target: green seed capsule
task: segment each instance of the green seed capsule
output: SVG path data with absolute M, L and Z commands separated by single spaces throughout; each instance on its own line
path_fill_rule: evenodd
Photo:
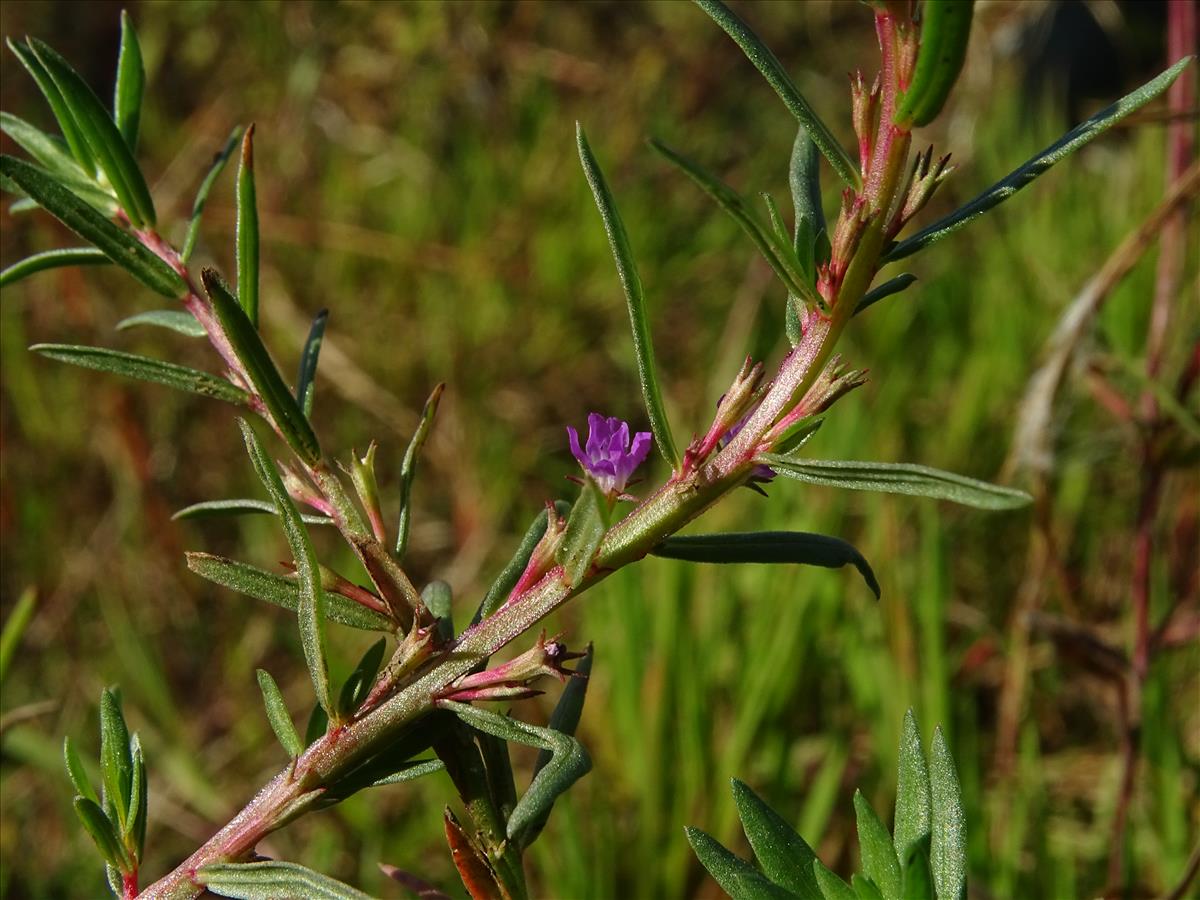
M 899 126 L 921 126 L 929 123 L 939 114 L 961 71 L 965 58 L 973 12 L 973 0 L 925 0 L 922 13 L 921 42 L 916 68 L 911 85 L 903 95 L 892 122 Z

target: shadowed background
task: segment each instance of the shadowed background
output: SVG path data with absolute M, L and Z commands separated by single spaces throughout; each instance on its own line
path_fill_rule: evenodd
M 747 195 L 769 190 L 784 205 L 793 120 L 729 40 L 691 4 L 131 3 L 149 74 L 140 153 L 166 235 L 179 244 L 198 182 L 233 125 L 254 121 L 262 230 L 264 334 L 284 372 L 292 373 L 311 316 L 332 310 L 317 383 L 315 423 L 327 452 L 341 457 L 378 439 L 380 484 L 394 515 L 399 461 L 427 393 L 441 380 L 449 385 L 416 489 L 411 574 L 452 584 L 460 625 L 545 499 L 571 495 L 564 428 L 596 410 L 644 423 L 623 298 L 600 223 L 574 152 L 574 121 L 581 120 L 615 193 L 645 280 L 669 408 L 681 438 L 702 427 L 747 351 L 776 362 L 782 350 L 783 291 L 739 229 L 643 143 L 652 134 L 702 161 Z M 1029 575 L 1030 512 L 991 514 L 919 500 L 776 483 L 768 501 L 743 490 L 702 520 L 703 530 L 789 528 L 843 535 L 872 560 L 884 592 L 878 605 L 854 573 L 813 569 L 715 569 L 653 559 L 617 575 L 547 623 L 574 645 L 593 640 L 597 658 L 580 733 L 597 765 L 559 804 L 529 860 L 535 895 L 572 898 L 718 896 L 688 849 L 682 827 L 693 823 L 745 853 L 728 790 L 730 775 L 746 781 L 796 824 L 832 868 L 847 871 L 857 854 L 849 798 L 858 784 L 889 822 L 901 715 L 913 705 L 927 737 L 936 722 L 946 728 L 965 787 L 974 897 L 1078 897 L 1102 890 L 1119 773 L 1114 692 L 1038 636 L 1015 665 L 1007 649 Z M 155 304 L 151 294 L 114 269 L 56 270 L 5 290 L 0 307 L 1 591 L 5 616 L 28 587 L 37 607 L 3 684 L 0 892 L 6 897 L 99 896 L 104 876 L 73 814 L 59 747 L 64 733 L 94 751 L 99 689 L 117 682 L 150 764 L 149 879 L 183 859 L 286 761 L 263 716 L 253 668 L 270 669 L 301 722 L 313 703 L 293 618 L 189 575 L 182 550 L 210 551 L 271 567 L 289 552 L 268 518 L 175 523 L 171 512 L 197 500 L 260 495 L 230 411 L 215 403 L 58 365 L 24 350 L 37 341 L 107 345 L 212 368 L 208 345 L 162 331 L 113 331 L 116 321 Z M 919 462 L 989 479 L 1000 477 L 1023 389 L 1045 340 L 1073 295 L 1163 195 L 1164 131 L 1155 124 L 1113 132 L 993 214 L 905 265 L 921 281 L 854 322 L 841 349 L 872 380 L 840 403 L 810 447 L 814 456 Z M 917 138 L 952 151 L 959 167 L 922 222 L 968 199 L 1099 105 L 1163 68 L 1162 21 L 1120 18 L 1103 81 L 1063 64 L 1040 4 L 982 6 L 968 68 L 946 114 Z M 1047 588 L 1043 609 L 1084 622 L 1119 648 L 1129 645 L 1129 547 L 1138 477 L 1127 434 L 1074 385 L 1058 405 L 1054 523 L 1073 588 Z M 1139 884 L 1158 893 L 1179 879 L 1200 822 L 1200 654 L 1194 644 L 1158 659 L 1146 689 L 1143 766 L 1131 815 L 1131 853 Z M 383 860 L 461 893 L 440 836 L 441 808 L 454 794 L 443 774 L 359 797 L 287 828 L 259 848 L 396 897 L 375 865 Z M 877 65 L 869 12 L 857 3 L 738 5 L 849 147 L 847 70 Z M 120 5 L 8 2 L 0 7 L 4 36 L 39 35 L 72 61 L 103 97 L 112 87 Z M 1154 275 L 1153 250 L 1115 291 L 1097 324 L 1095 345 L 1116 359 L 1140 357 Z M 232 167 L 210 197 L 195 262 L 233 271 Z M 76 240 L 44 215 L 3 211 L 2 263 Z M 33 85 L 7 50 L 0 65 L 2 108 L 48 128 L 51 120 Z M 1184 550 L 1197 505 L 1195 477 L 1176 476 L 1160 515 Z M 335 629 L 335 669 L 346 675 L 370 639 Z M 1181 301 L 1174 358 L 1197 331 L 1197 303 Z M 997 697 L 1008 680 L 1023 679 L 1018 715 L 1004 722 Z M 1155 570 L 1155 616 L 1174 599 L 1167 562 Z M 316 535 L 326 560 L 348 572 L 352 564 L 330 535 Z M 540 723 L 558 692 L 515 710 Z M 533 754 L 516 750 L 520 779 Z M 827 212 L 837 197 L 826 168 Z

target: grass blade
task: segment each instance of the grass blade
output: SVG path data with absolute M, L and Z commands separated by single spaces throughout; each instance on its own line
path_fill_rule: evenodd
M 182 311 L 170 310 L 151 310 L 121 320 L 116 326 L 117 331 L 145 325 L 160 327 L 191 337 L 204 337 L 206 333 L 204 327 L 190 314 Z
M 130 222 L 137 228 L 155 225 L 155 211 L 148 187 L 124 137 L 98 97 L 68 62 L 47 45 L 36 39 L 30 39 L 29 44 L 55 83 L 97 162 L 112 186 Z
M 181 520 L 255 514 L 265 514 L 276 515 L 277 511 L 273 503 L 249 498 L 238 498 L 225 500 L 203 501 L 179 510 L 172 515 L 172 520 Z M 311 514 L 302 514 L 301 519 L 305 524 L 318 525 L 333 525 L 333 520 L 327 516 Z
M 257 669 L 256 674 L 269 724 L 280 743 L 292 759 L 298 758 L 303 752 L 304 746 L 296 729 L 281 692 L 272 676 L 265 669 Z
M 136 34 L 127 11 L 121 10 L 121 39 L 114 95 L 113 118 L 130 151 L 136 151 L 145 83 L 145 75 L 142 54 Z
M 9 156 L 0 156 L 0 173 L 9 178 L 39 204 L 77 234 L 92 243 L 114 262 L 124 268 L 145 285 L 165 296 L 174 299 L 186 294 L 187 286 L 179 274 L 128 232 L 113 224 L 98 211 L 31 164 Z
M 236 202 L 237 216 L 236 227 L 237 295 L 250 322 L 257 328 L 258 323 L 259 287 L 259 228 L 253 158 L 253 138 L 255 127 L 253 122 L 246 130 L 241 142 L 241 153 L 236 186 Z
M 89 178 L 94 178 L 96 167 L 95 159 L 83 134 L 61 92 L 40 60 L 30 47 L 15 43 L 10 38 L 6 42 L 10 49 L 33 78 L 48 103 L 76 163 Z
M 318 701 L 327 712 L 333 711 L 325 637 L 326 595 L 321 585 L 319 565 L 306 529 L 294 504 L 286 490 L 274 462 L 264 449 L 252 427 L 244 420 L 238 419 L 248 451 L 255 470 L 275 505 L 294 559 L 299 591 L 297 612 L 303 649 Z
M 668 538 L 652 550 L 651 554 L 660 557 L 695 562 L 728 564 L 732 563 L 801 564 L 833 568 L 854 565 L 878 600 L 880 596 L 880 587 L 870 565 L 858 550 L 842 539 L 813 533 L 777 531 L 676 536 Z
M 584 172 L 601 216 L 627 302 L 641 387 L 652 431 L 660 452 L 673 470 L 679 470 L 680 458 L 673 437 L 657 373 L 651 329 L 648 321 L 644 291 L 627 233 L 610 189 L 581 127 L 577 122 L 576 129 L 578 151 Z
M 967 854 L 965 813 L 962 804 L 961 789 L 954 762 L 942 731 L 939 726 L 935 731 L 932 746 L 929 771 L 931 792 L 931 840 L 930 863 L 938 900 L 963 900 L 966 896 L 966 877 Z
M 320 349 L 328 317 L 328 309 L 322 309 L 313 320 L 301 357 L 296 386 L 296 398 L 306 418 L 311 418 L 314 396 L 314 382 L 319 356 Z
M 430 432 L 445 385 L 439 383 L 432 391 L 423 408 L 420 422 L 409 443 L 402 461 L 400 474 L 401 486 L 400 510 L 398 519 L 397 536 L 394 554 L 397 562 L 402 562 L 406 551 L 412 514 L 411 507 L 411 492 L 416 473 L 417 462 L 422 448 Z
M 22 592 L 5 621 L 0 636 L 0 686 L 2 686 L 21 638 L 33 617 L 36 606 L 36 589 L 31 585 Z
M 297 455 L 310 465 L 320 461 L 321 453 L 318 441 L 301 409 L 286 386 L 251 320 L 215 270 L 207 268 L 202 271 L 202 280 L 218 319 L 232 348 L 281 435 Z
M 209 554 L 190 552 L 186 554 L 187 567 L 193 572 L 208 580 L 246 595 L 294 612 L 299 609 L 299 585 L 296 579 L 263 570 L 248 564 Z M 337 593 L 325 593 L 327 618 L 331 621 L 361 630 L 392 631 L 394 627 L 385 616 Z
M 693 851 L 704 867 L 733 900 L 784 900 L 793 896 L 789 891 L 773 884 L 749 862 L 739 858 L 702 830 L 690 826 L 685 828 L 686 837 Z
M 696 0 L 697 4 L 734 40 L 779 96 L 846 185 L 856 190 L 861 190 L 861 179 L 854 161 L 801 94 L 780 62 L 751 29 L 719 0 Z
M 884 262 L 893 262 L 917 252 L 953 233 L 974 219 L 1006 200 L 1057 163 L 1085 145 L 1124 118 L 1164 92 L 1193 59 L 1189 55 L 1152 80 L 1086 120 L 958 210 L 892 247 L 884 256 Z
M 905 494 L 945 500 L 981 509 L 998 510 L 1015 509 L 1029 504 L 1033 499 L 1025 492 L 917 464 L 793 459 L 764 453 L 761 460 L 771 466 L 778 474 L 808 483 L 841 488 Z
M 172 363 L 105 348 L 56 344 L 36 344 L 28 349 L 51 359 L 95 370 L 113 373 L 157 384 L 238 405 L 245 405 L 249 396 L 239 388 L 211 374 Z
M 195 881 L 216 895 L 243 900 L 278 900 L 282 898 L 304 898 L 308 900 L 371 900 L 370 896 L 348 885 L 295 863 L 270 860 L 250 863 L 210 863 L 195 871 Z
M 905 714 L 899 751 L 899 769 L 893 833 L 897 857 L 902 862 L 906 861 L 913 847 L 930 834 L 930 786 L 928 770 L 919 731 L 911 708 Z
M 900 900 L 902 881 L 900 862 L 890 834 L 861 791 L 856 791 L 853 799 L 860 847 L 861 862 L 863 873 L 879 888 L 884 900 Z
M 812 862 L 816 857 L 814 852 L 793 827 L 743 782 L 733 778 L 732 787 L 739 818 L 759 865 L 770 880 L 802 900 L 823 900 L 812 867 Z
M 202 214 L 210 192 L 229 159 L 238 145 L 242 134 L 242 126 L 237 126 L 232 131 L 223 147 L 214 157 L 210 167 L 199 187 L 195 198 L 180 258 L 185 263 L 190 259 L 198 237 Z
M 73 266 L 104 265 L 110 262 L 107 256 L 100 250 L 90 247 L 66 248 L 38 253 L 17 262 L 0 272 L 0 287 L 6 287 L 22 279 L 42 271 L 58 268 Z

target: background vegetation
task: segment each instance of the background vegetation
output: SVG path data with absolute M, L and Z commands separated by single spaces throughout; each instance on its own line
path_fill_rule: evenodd
M 422 400 L 438 380 L 449 384 L 417 496 L 411 560 L 416 580 L 448 579 L 464 617 L 543 499 L 568 491 L 565 428 L 594 409 L 633 418 L 640 408 L 624 302 L 572 141 L 581 119 L 613 184 L 646 280 L 673 419 L 684 432 L 705 421 L 746 346 L 775 359 L 783 347 L 781 290 L 737 228 L 642 143 L 651 134 L 689 151 L 744 191 L 785 195 L 791 119 L 726 37 L 689 4 L 192 3 L 131 3 L 150 72 L 141 154 L 169 235 L 180 239 L 197 181 L 234 123 L 255 121 L 264 246 L 264 330 L 289 368 L 313 313 L 331 307 L 315 413 L 324 444 L 342 454 L 378 438 L 381 479 L 395 474 Z M 619 575 L 548 624 L 598 653 L 581 733 L 597 767 L 560 805 L 532 856 L 537 894 L 569 898 L 717 896 L 683 840 L 685 823 L 739 846 L 727 778 L 737 775 L 793 819 L 831 867 L 846 869 L 856 853 L 849 795 L 858 784 L 882 813 L 894 789 L 896 744 L 904 709 L 946 728 L 964 781 L 975 897 L 1088 897 L 1103 889 L 1119 773 L 1115 694 L 1036 632 L 1025 655 L 1009 653 L 1031 589 L 1042 611 L 1084 623 L 1117 647 L 1129 646 L 1129 545 L 1139 478 L 1130 438 L 1072 381 L 1060 403 L 1051 520 L 1071 579 L 1046 585 L 1030 562 L 1032 513 L 989 514 L 922 501 L 778 484 L 767 501 L 747 491 L 706 518 L 705 529 L 789 527 L 845 535 L 874 562 L 884 593 L 878 605 L 852 572 L 708 569 L 654 559 Z M 115 323 L 154 301 L 119 271 L 94 269 L 52 272 L 5 291 L 0 308 L 1 590 L 5 617 L 26 587 L 37 590 L 36 612 L 3 683 L 0 892 L 7 897 L 100 896 L 104 877 L 73 818 L 59 750 L 64 733 L 94 746 L 99 688 L 118 682 L 152 768 L 148 875 L 179 861 L 284 761 L 263 717 L 253 667 L 270 668 L 299 717 L 312 702 L 293 620 L 187 574 L 181 551 L 196 548 L 270 565 L 288 554 L 270 520 L 171 523 L 171 511 L 201 499 L 258 494 L 231 415 L 214 403 L 62 367 L 24 351 L 34 342 L 102 343 L 209 366 L 207 348 L 167 332 L 112 331 Z M 844 349 L 872 380 L 838 407 L 811 447 L 815 455 L 915 461 L 994 479 L 1003 467 L 1023 390 L 1057 318 L 1076 291 L 1163 195 L 1164 130 L 1151 125 L 1118 131 L 913 265 L 920 284 L 855 322 Z M 960 168 L 935 201 L 944 212 L 1015 166 L 1066 126 L 1053 70 L 1046 96 L 1023 93 L 1018 52 L 1044 6 L 989 4 L 981 10 L 965 80 L 927 139 L 952 150 Z M 1194 643 L 1157 659 L 1148 682 L 1130 852 L 1139 885 L 1158 893 L 1177 881 L 1200 829 L 1200 651 Z M 262 848 L 387 894 L 378 860 L 457 886 L 438 822 L 450 790 L 440 775 L 359 798 L 281 832 Z M 876 61 L 869 15 L 860 4 L 813 2 L 741 6 L 827 118 L 849 132 L 846 69 Z M 111 84 L 119 5 L 8 1 L 0 7 L 3 35 L 37 34 L 70 58 L 101 92 Z M 1093 342 L 1107 359 L 1136 360 L 1142 351 L 1156 258 L 1149 252 L 1109 299 Z M 2 213 L 4 264 L 65 240 L 48 217 Z M 228 173 L 210 201 L 199 255 L 232 269 L 232 191 Z M 1194 470 L 1169 482 L 1160 522 L 1185 551 L 1199 504 Z M 0 65 L 2 108 L 49 125 L 33 86 L 6 52 Z M 1125 69 L 1127 88 L 1162 64 L 1161 28 L 1150 27 Z M 1198 329 L 1193 292 L 1173 330 L 1172 357 L 1184 356 Z M 1156 621 L 1177 596 L 1165 561 L 1154 569 Z M 348 670 L 366 639 L 338 633 L 337 659 Z M 1024 683 L 1014 715 L 1001 717 L 999 695 L 1014 677 Z M 553 695 L 521 712 L 542 719 Z

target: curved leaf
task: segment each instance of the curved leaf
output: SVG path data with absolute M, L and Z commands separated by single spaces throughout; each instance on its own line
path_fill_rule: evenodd
M 0 287 L 6 287 L 28 276 L 51 269 L 72 266 L 105 265 L 111 262 L 102 251 L 89 247 L 67 248 L 47 251 L 33 255 L 17 262 L 0 272 Z
M 116 330 L 125 330 L 129 328 L 146 325 L 160 327 L 191 337 L 203 337 L 207 334 L 204 328 L 190 313 L 174 310 L 150 310 L 121 320 L 116 326 Z
M 634 349 L 645 406 L 657 446 L 672 470 L 679 470 L 680 458 L 673 437 L 657 374 L 652 335 L 647 315 L 645 295 L 630 243 L 614 198 L 587 140 L 581 125 L 576 122 L 577 147 L 583 169 L 602 219 L 626 299 L 632 330 Z
M 65 737 L 63 746 L 64 762 L 68 775 L 77 794 L 98 804 L 99 798 L 92 784 L 82 760 L 69 737 Z
M 295 863 L 271 860 L 251 863 L 210 863 L 195 871 L 194 880 L 216 895 L 243 900 L 280 900 L 284 898 L 303 898 L 307 900 L 371 900 L 370 896 L 348 885 Z
M 794 896 L 790 892 L 774 884 L 748 862 L 736 856 L 702 830 L 687 825 L 685 834 L 696 856 L 721 887 L 735 900 L 785 900 Z
M 902 127 L 925 125 L 934 120 L 941 110 L 959 76 L 966 56 L 973 13 L 973 0 L 925 0 L 922 6 L 922 17 L 917 64 L 907 91 L 901 97 L 892 120 Z
M 7 112 L 0 112 L 0 130 L 7 134 L 45 169 L 45 174 L 57 181 L 109 217 L 116 213 L 117 201 L 111 190 L 102 186 L 89 174 L 80 167 L 62 141 L 43 132 L 34 126 Z
M 10 156 L 0 156 L 0 173 L 8 177 L 40 205 L 78 235 L 91 242 L 114 262 L 124 268 L 145 285 L 165 296 L 174 299 L 187 293 L 187 286 L 181 276 L 165 262 L 137 240 L 135 236 L 113 224 L 101 213 L 32 165 Z
M 104 348 L 55 344 L 36 344 L 28 349 L 51 359 L 91 369 L 117 374 L 240 405 L 247 403 L 248 395 L 239 388 L 211 374 L 172 363 Z
M 909 273 L 904 273 L 882 283 L 865 294 L 855 308 L 854 315 L 858 315 L 874 304 L 892 295 L 902 292 L 918 280 L 916 276 Z
M 423 408 L 420 421 L 407 447 L 401 465 L 401 493 L 395 550 L 396 561 L 402 561 L 406 552 L 412 513 L 411 506 L 411 493 L 420 454 L 431 430 L 445 385 L 440 382 L 432 391 Z
M 248 498 L 202 501 L 179 510 L 171 516 L 173 520 L 181 520 L 227 516 L 262 514 L 278 515 L 276 507 L 270 502 Z M 316 525 L 334 525 L 332 518 L 321 515 L 302 514 L 301 519 L 305 524 Z
M 198 237 L 202 214 L 212 187 L 239 143 L 242 133 L 242 126 L 235 126 L 222 148 L 214 157 L 211 165 L 200 185 L 195 196 L 183 247 L 180 253 L 181 260 L 185 263 L 190 259 Z
M 74 809 L 79 819 L 92 838 L 106 863 L 119 869 L 129 868 L 129 861 L 123 846 L 118 840 L 114 826 L 95 802 L 85 797 L 79 796 L 74 798 Z
M 96 163 L 83 134 L 61 92 L 39 58 L 30 47 L 6 39 L 7 45 L 32 77 L 45 98 L 62 132 L 74 160 L 85 174 L 90 178 L 95 177 Z
M 926 466 L 915 464 L 854 461 L 800 460 L 765 454 L 760 459 L 772 467 L 778 474 L 808 483 L 841 488 L 906 494 L 945 500 L 981 509 L 1002 510 L 1019 508 L 1032 502 L 1032 497 L 1024 491 L 1000 486 Z
M 322 308 L 314 318 L 302 352 L 297 379 L 295 396 L 306 417 L 311 418 L 314 396 L 314 383 L 321 345 L 328 317 L 328 310 Z
M 812 849 L 789 823 L 743 782 L 733 778 L 732 783 L 734 800 L 742 826 L 757 861 L 769 879 L 802 900 L 823 900 L 812 867 L 812 862 L 816 857 Z
M 694 562 L 717 563 L 789 563 L 839 568 L 849 564 L 856 568 L 877 598 L 880 594 L 880 587 L 869 564 L 859 551 L 847 542 L 836 537 L 802 532 L 758 532 L 732 533 L 678 536 L 668 538 L 651 551 L 651 555 Z

